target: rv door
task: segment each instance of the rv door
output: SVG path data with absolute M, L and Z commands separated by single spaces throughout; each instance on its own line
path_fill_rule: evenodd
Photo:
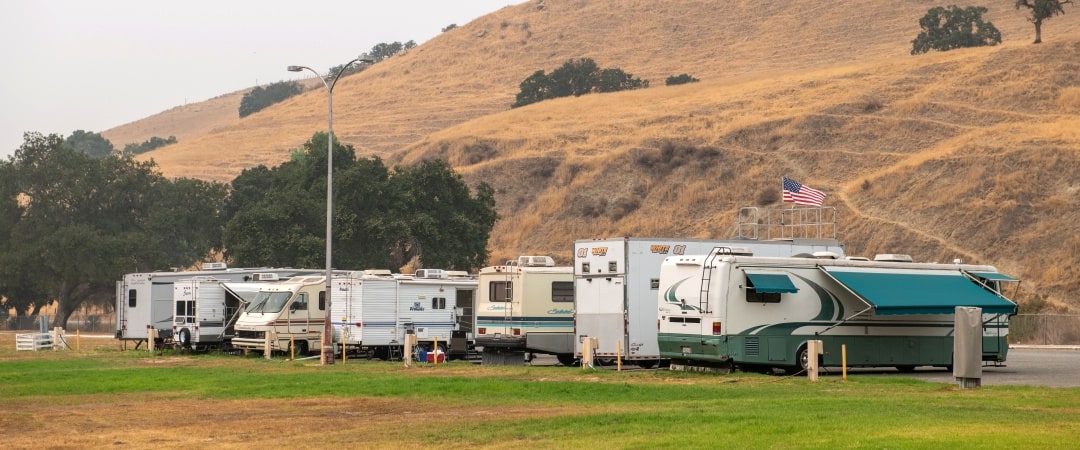
M 290 334 L 303 334 L 311 331 L 311 315 L 309 311 L 309 304 L 307 292 L 298 292 L 294 301 L 290 304 L 288 318 Z

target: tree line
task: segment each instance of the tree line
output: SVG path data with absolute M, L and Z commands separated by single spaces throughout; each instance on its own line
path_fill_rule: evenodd
M 97 158 L 71 147 L 62 136 L 27 133 L 20 148 L 7 161 L 0 161 L 0 309 L 14 309 L 19 316 L 35 316 L 46 306 L 56 303 L 53 326 L 65 326 L 70 315 L 84 305 L 114 306 L 115 284 L 125 273 L 187 268 L 222 254 L 231 266 L 323 267 L 325 260 L 326 133 L 317 133 L 294 153 L 291 160 L 276 167 L 260 166 L 246 170 L 229 184 L 162 176 L 153 162 L 138 162 L 130 155 L 112 153 Z M 387 268 L 398 271 L 403 265 L 469 270 L 479 268 L 488 256 L 486 245 L 495 220 L 494 192 L 484 183 L 473 190 L 443 161 L 427 161 L 413 166 L 388 168 L 377 158 L 356 158 L 353 147 L 334 142 L 334 266 L 341 268 Z

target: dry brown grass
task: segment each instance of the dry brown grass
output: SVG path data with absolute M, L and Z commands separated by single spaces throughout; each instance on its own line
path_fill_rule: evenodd
M 919 0 L 779 3 L 654 0 L 603 2 L 546 0 L 508 7 L 446 33 L 409 52 L 341 81 L 335 91 L 335 132 L 362 154 L 380 154 L 393 164 L 443 157 L 471 180 L 495 186 L 501 219 L 490 241 L 493 263 L 528 253 L 548 253 L 566 262 L 574 239 L 612 235 L 729 237 L 736 208 L 752 204 L 784 174 L 827 192 L 841 212 L 840 237 L 853 255 L 904 251 L 921 260 L 964 260 L 992 264 L 1028 280 L 1025 286 L 1073 304 L 1080 295 L 1080 259 L 1075 236 L 1080 235 L 1080 154 L 1080 24 L 1071 13 L 1046 22 L 1043 45 L 1031 45 L 1033 26 L 1008 5 L 993 6 L 987 17 L 1004 33 L 1003 46 L 910 56 L 910 44 L 929 5 Z M 315 90 L 242 120 L 229 121 L 151 154 L 166 173 L 227 181 L 248 166 L 280 163 L 315 132 L 325 129 L 325 94 Z M 603 67 L 618 67 L 653 82 L 651 89 L 560 99 L 508 111 L 520 81 L 537 69 L 551 70 L 577 57 L 592 57 Z M 656 164 L 655 153 L 672 144 L 702 154 Z M 665 77 L 688 72 L 703 82 L 673 87 L 662 86 Z

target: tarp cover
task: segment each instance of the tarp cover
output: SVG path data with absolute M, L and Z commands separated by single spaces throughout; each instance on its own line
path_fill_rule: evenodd
M 756 292 L 761 293 L 794 293 L 799 291 L 791 281 L 788 275 L 781 273 L 753 271 L 746 271 L 746 275 Z
M 940 271 L 936 273 L 886 272 L 847 271 L 827 268 L 827 272 L 873 306 L 876 314 L 953 314 L 956 306 L 979 307 L 987 314 L 1015 314 L 1016 304 L 985 289 L 959 272 Z

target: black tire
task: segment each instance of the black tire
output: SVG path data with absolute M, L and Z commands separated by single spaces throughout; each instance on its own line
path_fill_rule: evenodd
M 302 357 L 307 355 L 308 351 L 308 343 L 304 340 L 294 342 L 295 349 L 290 349 L 290 355 L 294 353 L 296 357 Z
M 192 339 L 190 330 L 186 328 L 180 329 L 178 334 L 177 341 L 181 348 L 191 348 Z
M 805 344 L 797 350 L 796 354 L 795 367 L 795 373 L 805 373 L 808 371 L 809 363 L 809 355 L 808 348 Z
M 557 354 L 556 357 L 560 364 L 565 366 L 572 367 L 577 365 L 577 358 L 572 354 Z
M 657 360 L 641 360 L 636 363 L 638 366 L 644 369 L 650 369 L 658 365 L 659 361 Z

